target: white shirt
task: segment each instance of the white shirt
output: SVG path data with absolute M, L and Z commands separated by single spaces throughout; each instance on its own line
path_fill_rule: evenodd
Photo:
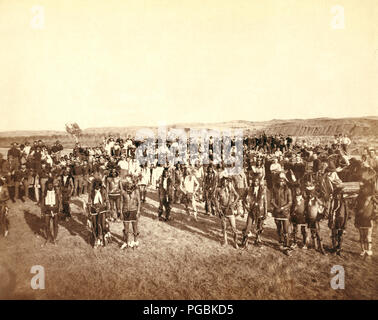
M 351 141 L 348 137 L 344 137 L 342 140 L 342 142 L 344 145 L 348 145 L 352 142 Z
M 197 179 L 202 177 L 203 175 L 203 167 L 199 167 L 198 169 L 197 167 L 194 171 L 195 176 Z
M 29 155 L 31 147 L 32 146 L 25 146 L 23 151 L 24 151 L 26 155 Z
M 278 163 L 273 163 L 272 165 L 271 163 L 270 170 L 272 172 L 277 172 L 281 171 L 281 165 Z
M 194 176 L 186 176 L 183 182 L 184 189 L 189 193 L 194 193 L 195 191 L 195 184 L 198 187 L 199 184 L 197 180 Z
M 95 190 L 95 195 L 93 203 L 95 204 L 99 203 L 102 204 L 103 202 L 102 196 L 101 194 L 101 190 L 99 189 L 100 190 Z
M 163 178 L 163 189 L 166 190 L 167 190 L 167 184 L 168 178 L 166 177 L 167 178 Z
M 47 192 L 45 200 L 45 204 L 47 205 L 54 206 L 56 204 L 55 201 L 55 191 L 53 190 L 47 190 Z
M 142 180 L 141 178 L 140 184 L 148 185 L 150 181 L 150 169 L 148 168 L 144 168 L 141 170 L 142 176 Z
M 127 161 L 125 160 L 120 160 L 118 163 L 119 167 L 123 170 L 127 170 L 129 167 L 129 165 Z

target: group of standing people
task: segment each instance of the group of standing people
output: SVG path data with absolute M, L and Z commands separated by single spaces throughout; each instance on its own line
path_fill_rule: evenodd
M 36 141 L 31 148 L 27 142 L 22 145 L 12 144 L 5 159 L 0 158 L 1 181 L 0 192 L 1 224 L 8 235 L 9 227 L 7 199 L 25 201 L 25 196 L 36 202 L 40 207 L 47 242 L 56 243 L 58 232 L 58 219 L 70 220 L 71 214 L 70 206 L 72 197 L 82 197 L 89 227 L 91 231 L 91 242 L 94 247 L 103 246 L 112 241 L 111 223 L 124 223 L 121 249 L 139 247 L 139 234 L 138 223 L 148 191 L 157 192 L 159 204 L 156 218 L 167 222 L 173 219 L 172 212 L 173 205 L 183 205 L 188 215 L 198 222 L 199 203 L 204 203 L 205 215 L 219 216 L 223 236 L 222 245 L 228 245 L 227 225 L 231 226 L 234 248 L 247 248 L 252 235 L 256 246 L 261 246 L 265 222 L 270 212 L 275 221 L 280 249 L 287 255 L 297 247 L 305 249 L 311 246 L 326 254 L 320 231 L 320 221 L 327 218 L 331 236 L 331 252 L 341 254 L 343 237 L 348 221 L 354 212 L 356 226 L 360 230 L 361 255 L 372 255 L 372 232 L 376 209 L 377 171 L 377 160 L 373 149 L 368 149 L 361 161 L 351 158 L 348 153 L 349 138 L 345 136 L 335 137 L 334 143 L 328 146 L 321 145 L 309 146 L 289 136 L 278 135 L 272 136 L 262 135 L 243 139 L 243 167 L 238 172 L 230 174 L 230 166 L 215 161 L 205 164 L 200 162 L 159 165 L 157 160 L 151 164 L 140 164 L 134 154 L 139 143 L 130 138 L 105 137 L 102 145 L 82 148 L 78 142 L 70 154 L 62 155 L 63 146 L 58 141 L 50 148 L 41 141 Z M 346 190 L 344 182 L 351 176 L 358 186 L 353 192 Z M 235 225 L 237 216 L 245 222 L 245 228 L 240 233 Z M 298 230 L 302 236 L 302 241 L 298 242 Z

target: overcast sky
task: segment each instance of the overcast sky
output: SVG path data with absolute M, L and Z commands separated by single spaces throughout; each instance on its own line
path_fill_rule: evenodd
M 378 115 L 378 0 L 227 0 L 108 0 L 104 1 L 80 0 L 0 0 L 0 131 L 15 130 L 63 130 L 66 122 L 77 122 L 82 128 L 108 126 L 151 125 L 180 122 L 212 122 L 232 120 L 259 120 L 325 117 L 340 117 Z M 331 9 L 336 3 L 344 9 L 345 24 L 342 29 L 341 11 Z M 44 26 L 40 10 L 31 8 L 40 4 L 44 9 Z

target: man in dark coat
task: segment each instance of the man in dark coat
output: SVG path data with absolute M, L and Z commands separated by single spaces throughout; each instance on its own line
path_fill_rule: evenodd
M 289 225 L 290 209 L 292 205 L 292 197 L 291 190 L 287 186 L 284 178 L 279 178 L 279 184 L 273 187 L 272 193 L 271 204 L 273 208 L 273 215 L 277 227 L 277 231 L 279 239 L 279 243 L 281 244 L 281 248 L 286 255 L 290 255 L 290 242 L 288 237 Z
M 172 179 L 169 177 L 167 168 L 164 168 L 162 175 L 159 179 L 157 183 L 158 187 L 159 202 L 158 217 L 161 220 L 167 221 L 171 220 L 170 214 L 171 210 L 172 196 L 173 190 Z M 163 208 L 165 208 L 165 218 L 162 217 L 163 213 Z

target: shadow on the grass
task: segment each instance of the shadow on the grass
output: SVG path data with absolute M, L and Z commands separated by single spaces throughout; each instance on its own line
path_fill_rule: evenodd
M 80 223 L 77 223 L 72 217 L 68 222 L 74 223 L 72 222 L 76 222 L 77 225 L 72 225 L 66 224 L 65 227 L 71 232 L 69 228 L 71 228 L 73 231 L 82 236 L 82 237 L 88 244 L 92 245 L 91 240 L 91 236 L 90 232 L 87 228 L 86 226 L 87 222 L 87 217 L 83 210 L 83 202 L 78 199 L 72 199 L 71 198 L 70 203 L 74 204 L 81 209 L 82 210 L 80 210 L 76 212 L 71 212 L 72 215 L 76 217 Z M 123 241 L 122 237 L 112 232 L 111 228 L 110 230 L 112 237 L 112 242 L 118 245 L 122 245 Z
M 198 213 L 198 222 L 191 218 L 185 213 L 178 212 L 173 209 L 185 209 L 184 205 L 173 204 L 172 206 L 171 215 L 174 219 L 168 222 L 168 224 L 181 230 L 192 233 L 216 242 L 220 242 L 222 237 L 221 224 L 219 218 L 216 216 L 209 216 Z M 265 228 L 263 234 L 261 236 L 265 246 L 270 247 L 275 250 L 280 251 L 275 229 L 269 228 Z M 148 203 L 143 203 L 141 211 L 142 215 L 158 221 L 158 207 Z M 159 203 L 158 195 L 149 191 L 147 197 Z M 245 228 L 245 221 L 237 221 L 237 228 L 239 232 Z M 229 224 L 227 225 L 228 237 L 232 237 Z
M 171 212 L 171 216 L 173 220 L 166 222 L 171 226 L 175 227 L 181 230 L 189 232 L 209 239 L 213 241 L 219 242 L 220 238 L 214 235 L 214 233 L 220 233 L 220 222 L 219 225 L 219 229 L 214 228 L 214 226 L 209 223 L 210 219 L 206 218 L 198 217 L 198 221 L 196 221 L 190 217 L 185 213 Z M 157 214 L 158 208 L 150 204 L 144 203 L 141 211 L 142 215 L 150 218 L 159 222 Z M 151 213 L 142 209 L 146 209 L 150 211 L 156 212 L 156 214 Z M 198 229 L 199 231 L 195 230 Z
M 45 238 L 45 234 L 43 230 L 44 226 L 44 223 L 41 218 L 36 215 L 32 213 L 28 210 L 24 210 L 24 218 L 27 224 L 34 234 L 42 237 Z
M 86 226 L 86 224 L 84 224 L 75 220 L 74 217 L 73 217 L 68 220 L 61 220 L 59 221 L 59 225 L 64 227 L 72 236 L 76 236 L 77 235 L 81 237 L 86 243 L 90 244 L 90 233 Z

